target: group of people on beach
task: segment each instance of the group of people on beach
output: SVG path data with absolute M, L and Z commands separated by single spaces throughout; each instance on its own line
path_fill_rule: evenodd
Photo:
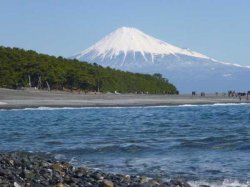
M 250 91 L 246 92 L 239 92 L 231 91 L 232 90 L 228 91 L 228 97 L 238 97 L 241 102 L 242 97 L 246 97 L 247 102 L 249 100 L 250 92 Z
M 227 97 L 238 97 L 241 102 L 242 97 L 246 97 L 247 102 L 249 100 L 250 92 L 250 91 L 244 92 L 238 92 L 230 90 L 229 90 L 227 95 L 229 96 Z M 192 96 L 196 96 L 198 94 L 194 91 L 192 91 Z M 206 96 L 205 95 L 205 92 L 201 92 L 200 95 L 202 97 Z M 216 92 L 215 95 L 218 96 L 218 92 Z M 224 94 L 221 95 L 226 96 L 225 92 Z
M 192 91 L 192 96 L 196 96 L 196 92 L 194 91 Z M 205 96 L 205 92 L 201 92 L 200 95 L 201 96 Z

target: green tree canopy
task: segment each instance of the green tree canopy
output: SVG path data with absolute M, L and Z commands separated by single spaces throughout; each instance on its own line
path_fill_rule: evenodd
M 88 91 L 95 91 L 99 90 L 102 92 L 112 92 L 117 91 L 123 93 L 145 92 L 153 94 L 161 94 L 165 93 L 174 94 L 179 93 L 174 85 L 169 83 L 167 79 L 163 78 L 161 74 L 154 74 L 154 75 L 134 73 L 111 69 L 110 67 L 105 68 L 99 65 L 85 62 L 80 62 L 77 60 L 72 60 L 61 57 L 56 57 L 43 54 L 39 54 L 31 50 L 26 51 L 22 49 L 16 48 L 0 47 L 0 87 L 13 88 L 29 86 L 29 76 L 31 81 L 31 86 L 36 87 L 39 83 L 39 78 L 43 88 L 46 88 L 47 81 L 52 89 L 62 89 L 64 88 L 73 90 L 78 89 Z

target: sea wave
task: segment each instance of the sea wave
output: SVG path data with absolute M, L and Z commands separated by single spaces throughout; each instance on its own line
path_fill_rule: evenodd
M 43 106 L 39 107 L 35 107 L 29 108 L 31 107 L 25 108 L 7 109 L 0 109 L 0 111 L 23 111 L 28 110 L 26 111 L 45 110 L 79 110 L 84 109 L 82 110 L 91 109 L 119 109 L 136 108 L 134 109 L 143 108 L 167 108 L 186 107 L 201 107 L 226 106 L 239 106 L 250 105 L 250 103 L 216 103 L 212 104 L 189 104 L 171 105 L 164 105 L 146 106 L 95 106 L 77 107 L 45 107 Z M 0 104 L 1 106 L 1 101 Z
M 250 105 L 250 103 L 216 103 L 212 105 L 215 106 L 231 106 L 234 105 L 232 106 L 243 105 Z
M 239 106 L 246 105 L 250 105 L 250 103 L 215 103 L 211 104 L 186 104 L 176 106 L 178 107 L 202 107 L 217 106 Z
M 140 152 L 149 149 L 147 146 L 138 145 L 134 145 L 132 144 L 130 145 L 111 145 L 95 147 L 89 148 L 91 147 L 81 148 L 71 148 L 58 150 L 55 152 L 59 152 L 63 154 L 65 153 L 65 154 L 69 153 L 72 154 L 72 153 L 76 155 L 89 154 L 107 153 L 121 152 L 122 153 L 131 153 Z
M 212 187 L 249 187 L 250 183 L 249 179 L 248 181 L 240 181 L 236 180 L 224 179 L 223 181 L 215 182 L 198 181 L 193 181 L 187 182 L 193 187 L 200 187 L 202 185 L 206 185 Z

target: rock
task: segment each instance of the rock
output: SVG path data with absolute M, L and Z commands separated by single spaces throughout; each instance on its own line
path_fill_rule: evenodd
M 53 170 L 60 172 L 63 170 L 63 166 L 59 163 L 55 163 L 57 164 L 53 164 L 52 167 Z
M 53 182 L 51 183 L 59 183 L 63 181 L 63 177 L 61 176 L 59 172 L 55 171 L 53 174 L 52 179 Z
M 114 187 L 114 185 L 112 181 L 104 179 L 101 184 L 102 187 Z
M 23 187 L 21 185 L 16 182 L 14 182 L 14 187 Z
M 68 170 L 69 169 L 73 169 L 73 166 L 71 165 L 67 162 L 61 162 L 61 164 L 63 168 L 63 169 Z
M 59 183 L 55 186 L 58 187 L 64 187 L 66 186 L 62 183 Z
M 158 181 L 154 180 L 150 180 L 149 182 L 150 186 L 159 186 L 160 184 Z
M 2 177 L 10 175 L 12 173 L 7 169 L 8 170 L 1 168 L 0 169 L 0 176 L 4 176 Z
M 199 187 L 211 187 L 208 185 L 199 185 Z
M 46 168 L 50 166 L 51 165 L 47 162 L 43 162 L 42 161 L 41 166 Z
M 191 187 L 186 181 L 179 179 L 173 179 L 175 180 L 170 180 L 170 184 L 174 186 L 181 187 Z
M 140 183 L 146 183 L 150 180 L 145 176 L 141 176 L 140 179 Z
M 76 183 L 80 182 L 81 179 L 77 178 L 71 177 L 71 181 L 74 183 Z
M 9 160 L 9 162 L 13 167 L 14 165 L 14 161 L 13 160 Z
M 85 170 L 83 168 L 79 168 L 75 170 L 75 176 L 80 177 L 78 178 L 82 177 L 82 176 L 87 174 Z
M 101 174 L 97 172 L 94 173 L 89 176 L 96 180 L 102 180 L 103 178 Z
M 133 184 L 129 186 L 133 187 L 152 187 L 148 184 L 144 183 L 145 184 Z
M 0 152 L 0 187 L 7 187 L 11 186 L 18 187 L 25 187 L 23 186 L 32 187 L 34 186 L 39 187 L 45 186 L 64 187 L 78 187 L 82 186 L 87 187 L 128 187 L 126 186 L 135 187 L 191 187 L 188 183 L 183 180 L 179 179 L 175 179 L 168 182 L 163 182 L 159 179 L 150 179 L 145 176 L 133 176 L 117 174 L 107 173 L 97 170 L 90 169 L 83 167 L 75 168 L 67 162 L 60 162 L 53 159 L 46 155 L 43 156 L 35 154 L 27 153 L 21 153 L 1 154 Z M 208 187 L 210 186 L 202 185 L 199 187 Z
M 23 169 L 21 173 L 19 175 L 20 177 L 25 178 L 30 174 L 30 171 L 26 169 Z
M 159 187 L 171 187 L 171 184 L 168 182 L 164 182 L 160 184 Z

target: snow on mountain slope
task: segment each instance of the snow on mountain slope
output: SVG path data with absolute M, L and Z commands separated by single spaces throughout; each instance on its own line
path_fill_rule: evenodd
M 148 53 L 152 55 L 159 55 L 157 54 L 166 55 L 173 55 L 177 54 L 191 56 L 201 58 L 209 58 L 204 55 L 184 49 L 179 48 L 167 43 L 154 38 L 146 34 L 135 28 L 122 27 L 116 30 L 105 37 L 100 41 L 95 44 L 91 47 L 85 50 L 78 55 L 76 59 L 81 59 L 81 57 L 89 53 L 94 52 L 96 55 L 96 57 L 100 56 L 103 58 L 108 57 L 112 59 L 113 58 L 121 53 L 125 54 L 125 57 L 128 52 L 138 52 L 142 54 L 146 60 L 145 53 Z
M 179 48 L 150 36 L 135 28 L 122 27 L 114 31 L 92 46 L 85 50 L 71 57 L 83 61 L 94 62 L 103 66 L 107 66 L 118 69 L 135 72 L 144 73 L 160 73 L 167 77 L 172 83 L 174 83 L 181 92 L 189 92 L 193 90 L 200 91 L 207 91 L 211 92 L 216 91 L 226 91 L 230 89 L 246 90 L 250 88 L 250 67 L 246 67 L 236 64 L 232 64 L 218 61 L 196 52 L 186 49 Z

